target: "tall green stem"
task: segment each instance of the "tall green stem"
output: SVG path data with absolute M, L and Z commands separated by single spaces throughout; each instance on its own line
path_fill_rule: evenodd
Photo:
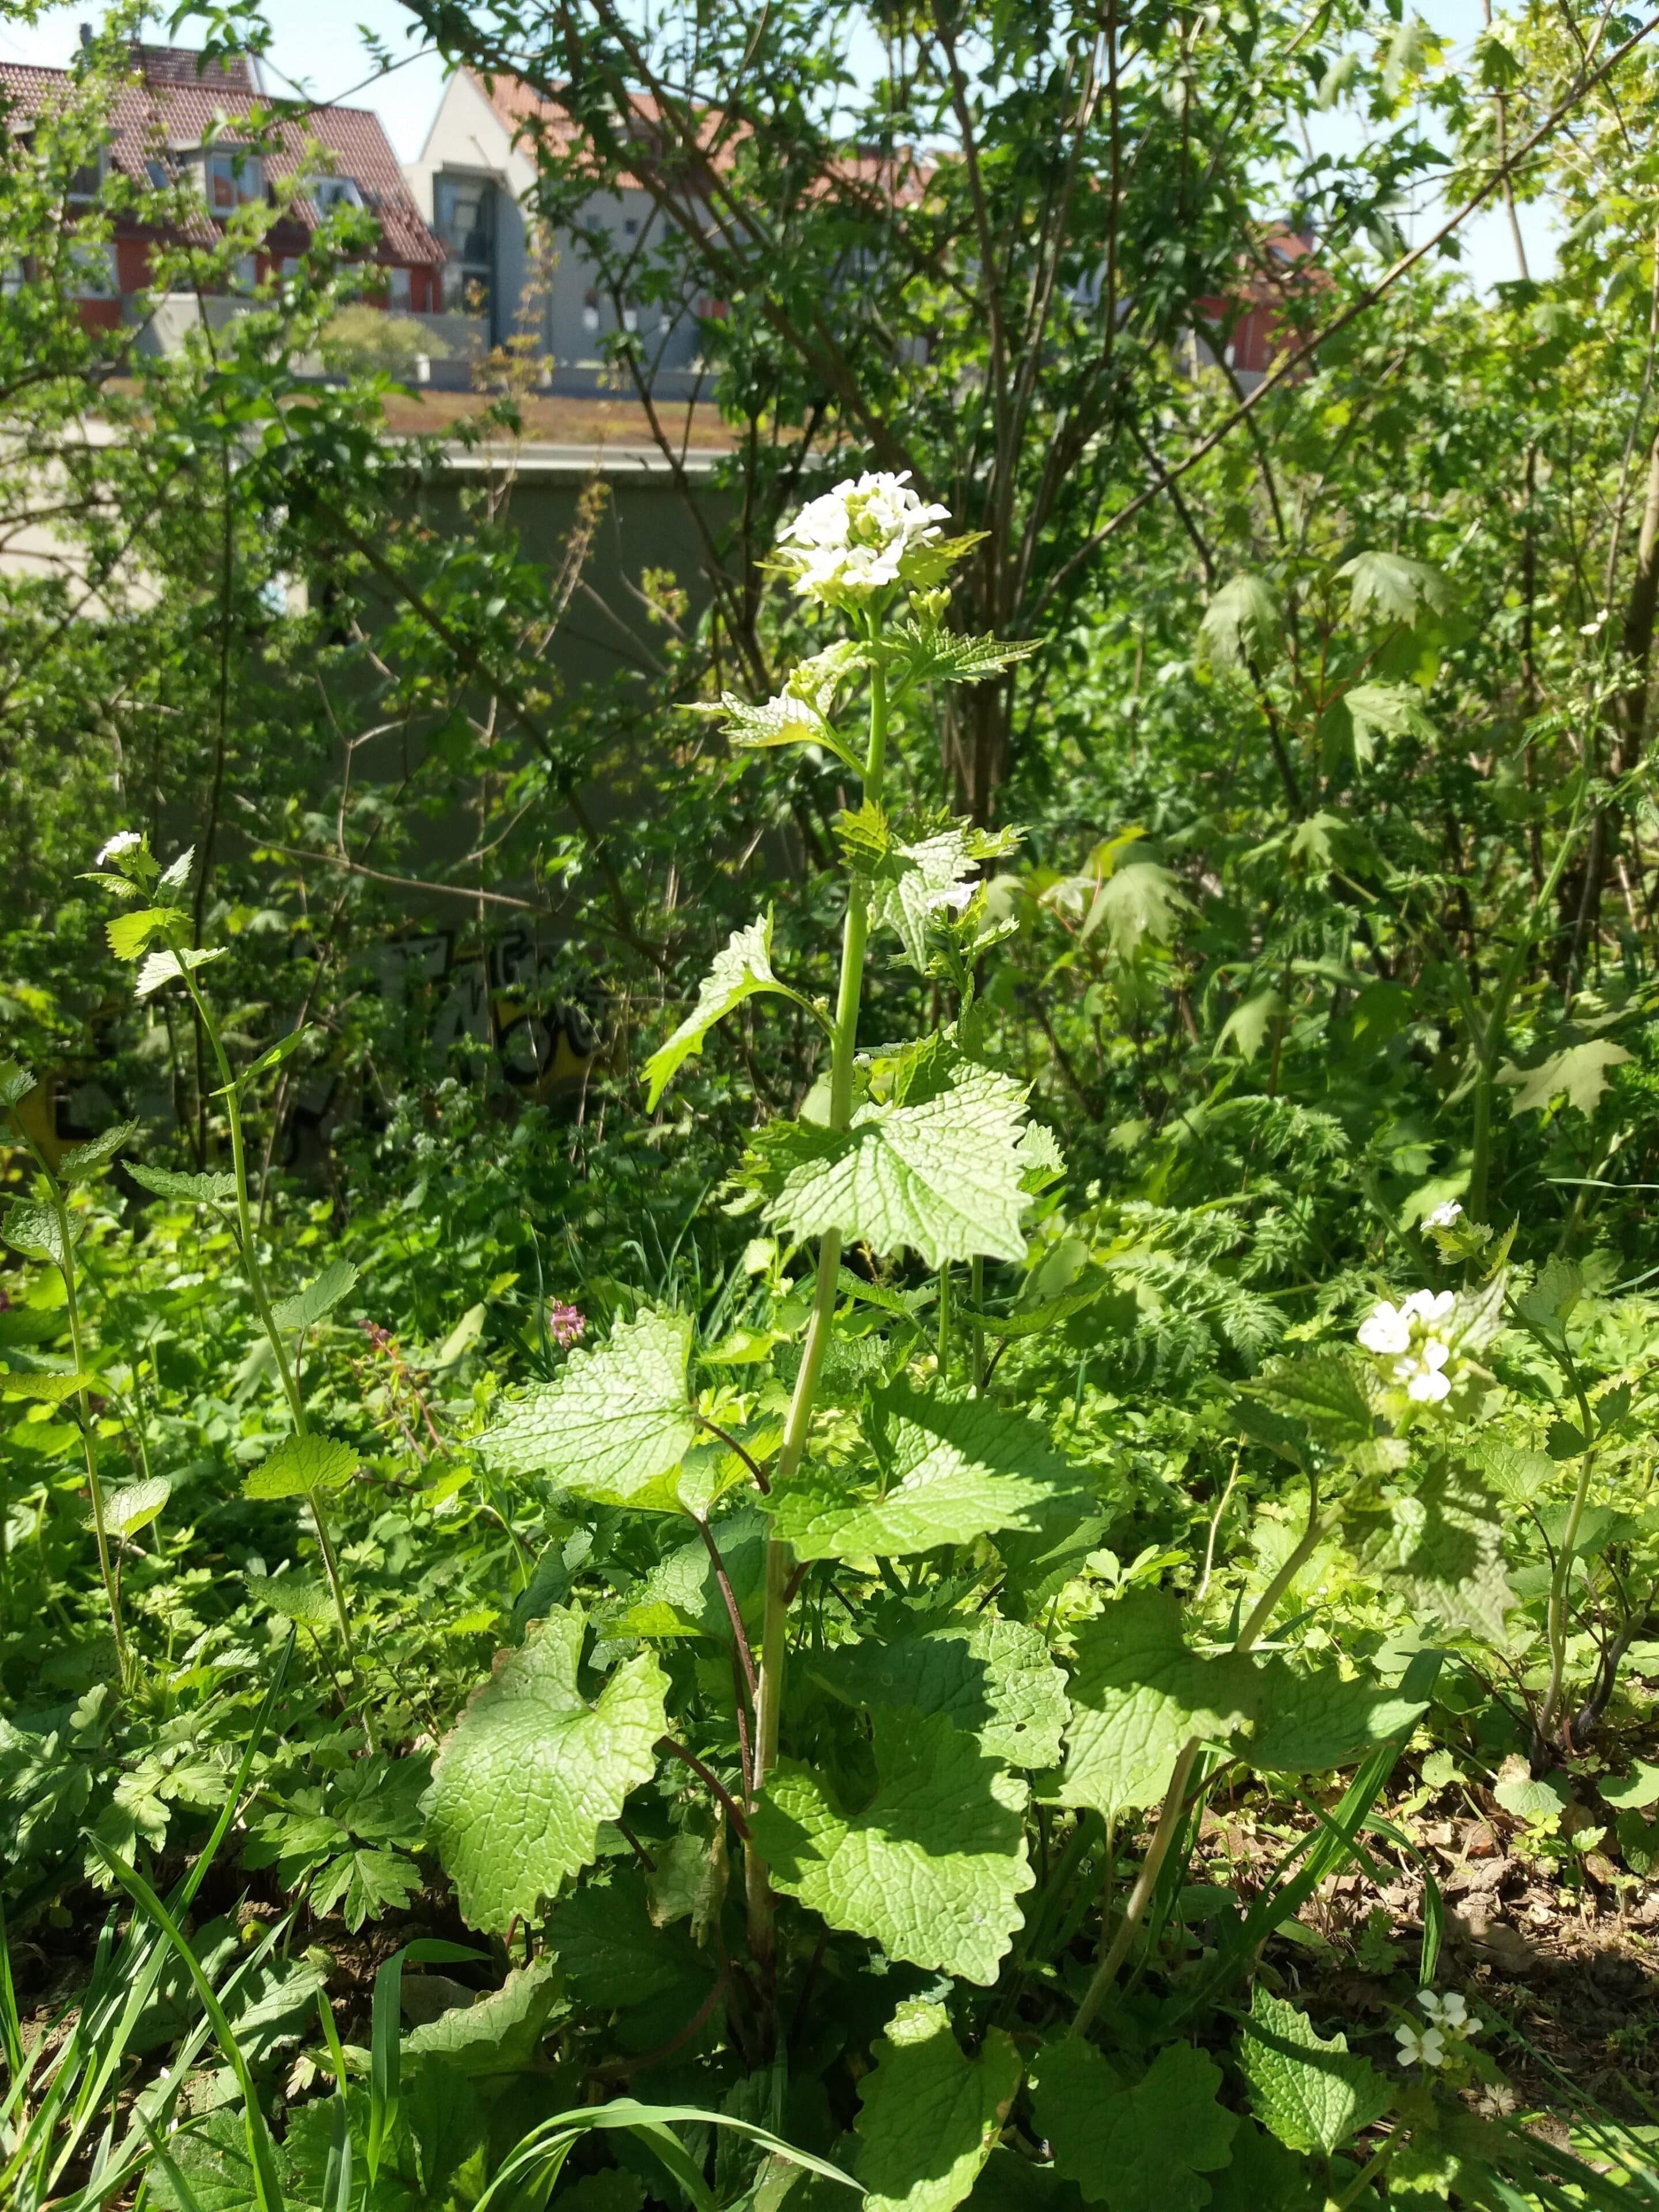
M 246 1145 L 240 1094 L 216 1021 L 185 961 L 180 945 L 171 944 L 218 1069 L 225 1103 L 235 1184 L 239 1240 L 246 1273 L 258 1316 L 272 1351 L 296 1436 L 308 1434 L 308 1423 L 299 1382 L 272 1311 L 258 1253 L 248 1185 Z M 356 1681 L 358 1673 L 343 1583 L 320 1492 L 313 1488 L 305 1493 L 332 1600 L 348 1666 Z
M 1121 1922 L 1079 2004 L 1069 2033 L 1079 2038 L 1090 2026 L 1114 1984 L 1152 1895 L 1159 1875 L 1182 1822 L 1189 1784 L 1202 1744 L 1195 1736 L 1183 1745 L 1177 1757 L 1156 1826 Z M 1301 1539 L 1267 1585 L 1240 1631 L 1232 1650 L 1236 1656 L 1249 1653 L 1270 1623 L 1281 1600 L 1304 1565 L 1341 1519 L 1340 1508 L 1321 1517 L 1316 1492 L 1310 1499 L 1308 1524 Z
M 1586 1449 L 1583 1453 L 1573 1499 L 1552 1577 L 1547 1618 L 1547 1640 L 1550 1655 L 1550 1668 L 1546 1693 L 1536 1723 L 1536 1749 L 1540 1752 L 1549 1744 L 1559 1718 L 1566 1657 L 1568 1601 L 1577 1538 L 1597 1454 L 1589 1444 L 1593 1429 L 1592 1415 L 1576 1366 L 1566 1345 L 1564 1327 L 1560 1353 L 1578 1405 Z
M 113 1637 L 118 1671 L 123 1688 L 130 1687 L 130 1657 L 120 1613 L 118 1591 L 111 1559 L 102 1485 L 97 1470 L 89 1392 L 83 1382 L 76 1393 L 78 1419 L 96 1547 Z M 65 1306 L 75 1373 L 83 1376 L 87 1371 L 78 1306 L 70 1215 L 65 1195 L 46 1157 L 14 1106 L 9 1111 L 15 1128 L 46 1182 L 57 1228 L 60 1256 L 56 1261 L 65 1290 Z
M 837 1131 L 848 1127 L 853 1111 L 857 1035 L 870 921 L 872 884 L 855 870 L 849 881 L 834 1028 L 828 1127 Z M 776 1759 L 787 1656 L 787 1615 L 795 1560 L 788 1543 L 775 1538 L 768 1541 L 753 1767 L 755 1792 L 758 1793 Z M 773 1480 L 786 1486 L 798 1470 L 805 1450 L 824 1357 L 832 1332 L 842 1242 L 839 1231 L 830 1230 L 820 1241 L 813 1300 L 801 1358 Z M 775 1900 L 764 1864 L 750 1843 L 746 1850 L 745 1879 L 750 1949 L 764 1978 L 770 1980 L 774 1955 Z M 878 657 L 871 672 L 869 744 L 862 780 L 865 799 L 880 805 L 885 773 L 889 705 L 885 669 Z M 877 638 L 879 626 L 872 621 L 870 635 Z
M 124 1689 L 130 1685 L 130 1657 L 120 1613 L 118 1589 L 112 1565 L 101 1482 L 97 1469 L 93 1436 L 93 1418 L 88 1391 L 83 1382 L 77 1394 L 79 1425 L 101 1577 L 104 1585 L 115 1643 L 118 1668 Z M 64 1256 L 60 1269 L 65 1289 L 66 1308 L 75 1370 L 79 1376 L 86 1374 L 67 1204 L 54 1178 L 52 1187 L 53 1205 Z

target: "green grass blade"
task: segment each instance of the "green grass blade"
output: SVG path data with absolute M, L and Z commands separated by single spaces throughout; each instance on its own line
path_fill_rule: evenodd
M 234 2073 L 244 2100 L 244 2124 L 259 2212 L 283 2212 L 284 2198 L 278 2172 L 275 2145 L 245 2058 L 217 1996 L 181 1930 L 147 1881 L 94 1837 L 91 1839 L 123 1887 L 156 1921 L 185 1966 L 212 2025 L 216 2040 Z
M 375 1975 L 372 2007 L 370 2101 L 366 2163 L 371 2189 L 376 2181 L 385 2146 L 396 2121 L 399 2101 L 401 1977 L 404 1958 L 401 1950 L 386 1961 Z

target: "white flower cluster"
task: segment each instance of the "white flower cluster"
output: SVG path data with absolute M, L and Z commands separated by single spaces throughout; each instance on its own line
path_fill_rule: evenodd
M 1428 2025 L 1420 2028 L 1413 2021 L 1402 2021 L 1395 2029 L 1401 2063 L 1438 2068 L 1446 2062 L 1448 2043 L 1458 2044 L 1480 2033 L 1480 2023 L 1471 2019 L 1462 1994 L 1421 1991 L 1418 2001 L 1427 2018 Z
M 1364 1348 L 1391 1364 L 1392 1380 L 1405 1386 L 1408 1396 L 1417 1402 L 1433 1403 L 1446 1399 L 1461 1374 L 1446 1325 L 1455 1304 L 1455 1293 L 1421 1291 L 1410 1294 L 1398 1307 L 1386 1301 L 1379 1303 L 1358 1328 L 1358 1341 Z
M 144 842 L 143 833 L 130 830 L 118 832 L 109 838 L 95 856 L 94 866 L 101 867 L 109 860 L 118 859 L 141 846 Z
M 1462 1218 L 1463 1210 L 1462 1204 L 1455 1199 L 1437 1206 L 1425 1218 L 1424 1224 L 1427 1230 L 1451 1230 Z
M 779 534 L 782 557 L 793 572 L 794 588 L 800 593 L 828 600 L 862 598 L 904 580 L 906 556 L 939 539 L 939 525 L 949 519 L 946 507 L 922 501 L 908 486 L 906 473 L 866 473 L 855 482 L 848 479 L 806 505 Z

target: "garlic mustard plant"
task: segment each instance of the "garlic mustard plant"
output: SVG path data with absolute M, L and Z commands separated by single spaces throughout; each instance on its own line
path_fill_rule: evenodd
M 849 480 L 807 504 L 781 533 L 777 561 L 799 593 L 830 605 L 854 608 L 899 586 L 937 583 L 953 555 L 940 541 L 940 526 L 950 519 L 946 507 L 922 501 L 909 486 L 906 473 L 866 473 L 854 483 Z
M 1457 1304 L 1455 1292 L 1419 1291 L 1397 1305 L 1380 1301 L 1357 1332 L 1360 1346 L 1387 1363 L 1387 1372 L 1414 1403 L 1436 1404 L 1448 1398 L 1463 1372 L 1449 1326 Z

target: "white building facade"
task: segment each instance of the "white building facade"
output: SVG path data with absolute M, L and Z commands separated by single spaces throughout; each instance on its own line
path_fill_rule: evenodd
M 577 237 L 540 234 L 532 211 L 538 167 L 526 131 L 541 116 L 560 127 L 562 114 L 516 80 L 487 81 L 464 69 L 451 76 L 421 155 L 404 172 L 416 205 L 447 250 L 443 306 L 447 313 L 476 317 L 480 338 L 489 348 L 520 339 L 546 362 L 549 388 L 568 394 L 631 390 L 634 375 L 613 351 L 625 339 L 642 380 L 664 398 L 695 397 L 706 387 L 697 313 L 672 313 L 607 287 Z M 643 188 L 596 192 L 583 210 L 583 224 L 605 232 L 622 260 L 647 255 L 663 218 Z

